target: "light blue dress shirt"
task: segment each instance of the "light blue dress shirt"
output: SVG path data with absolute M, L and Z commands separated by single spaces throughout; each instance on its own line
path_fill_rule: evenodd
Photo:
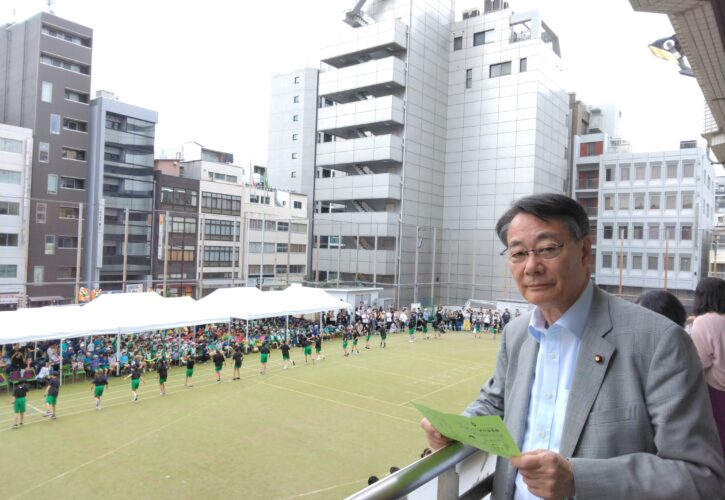
M 529 334 L 540 344 L 530 399 L 525 433 L 521 451 L 527 451 L 538 449 L 545 449 L 557 452 L 560 448 L 564 421 L 568 399 L 582 337 L 588 319 L 593 297 L 593 286 L 590 282 L 575 303 L 553 324 L 548 327 L 540 310 L 536 308 L 533 313 L 528 328 Z M 530 493 L 521 475 L 516 473 L 514 500 L 527 500 L 539 498 Z

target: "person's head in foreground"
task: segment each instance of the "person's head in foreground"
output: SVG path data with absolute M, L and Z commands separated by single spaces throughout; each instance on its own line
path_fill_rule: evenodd
M 538 306 L 548 324 L 552 324 L 575 302 L 589 282 L 591 264 L 593 259 L 589 220 L 585 211 L 579 203 L 563 195 L 551 193 L 528 196 L 517 200 L 496 224 L 496 233 L 506 249 L 501 254 L 506 256 L 513 277 L 522 296 L 530 303 Z
M 725 314 L 725 280 L 713 277 L 708 277 L 700 280 L 695 290 L 693 306 L 693 312 L 695 316 L 713 312 L 721 314 Z
M 651 290 L 641 294 L 636 301 L 637 304 L 660 314 L 668 318 L 678 325 L 684 327 L 687 320 L 686 310 L 678 298 L 671 293 L 663 290 Z

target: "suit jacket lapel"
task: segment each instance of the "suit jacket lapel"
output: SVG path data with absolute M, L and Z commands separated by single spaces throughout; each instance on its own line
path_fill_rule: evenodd
M 571 457 L 574 452 L 589 414 L 602 384 L 608 367 L 615 352 L 615 347 L 603 338 L 612 328 L 608 298 L 595 287 L 593 300 L 588 323 L 583 334 L 568 401 L 563 430 L 562 440 L 559 453 L 566 457 Z

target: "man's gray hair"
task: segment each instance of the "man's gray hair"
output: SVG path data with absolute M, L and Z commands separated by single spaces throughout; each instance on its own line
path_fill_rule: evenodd
M 504 246 L 508 246 L 507 234 L 509 226 L 514 217 L 521 213 L 530 214 L 544 221 L 559 220 L 565 224 L 574 239 L 578 241 L 583 237 L 590 234 L 590 225 L 588 217 L 584 209 L 578 202 L 564 195 L 553 193 L 544 193 L 527 196 L 516 200 L 510 209 L 505 212 L 499 219 L 496 225 L 497 235 Z

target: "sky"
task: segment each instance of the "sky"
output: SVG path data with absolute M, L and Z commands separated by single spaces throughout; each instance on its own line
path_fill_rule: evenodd
M 156 156 L 178 150 L 184 142 L 195 141 L 211 149 L 234 153 L 236 165 L 266 164 L 270 86 L 271 76 L 305 67 L 319 67 L 319 49 L 347 26 L 342 23 L 343 11 L 353 6 L 357 0 L 267 0 L 255 2 L 222 0 L 56 0 L 51 9 L 59 16 L 94 29 L 92 90 L 113 91 L 122 101 L 159 112 L 156 140 Z M 627 0 L 508 0 L 513 10 L 520 13 L 538 7 L 546 24 L 559 36 L 568 91 L 576 92 L 579 99 L 588 104 L 617 103 L 623 115 L 623 138 L 631 141 L 634 152 L 678 149 L 680 140 L 700 139 L 704 101 L 695 79 L 679 75 L 677 67 L 651 55 L 647 44 L 675 33 L 665 15 L 634 12 Z M 45 0 L 0 0 L 0 23 L 24 20 L 48 8 Z M 460 10 L 483 6 L 483 0 L 456 1 L 456 20 L 460 19 Z

